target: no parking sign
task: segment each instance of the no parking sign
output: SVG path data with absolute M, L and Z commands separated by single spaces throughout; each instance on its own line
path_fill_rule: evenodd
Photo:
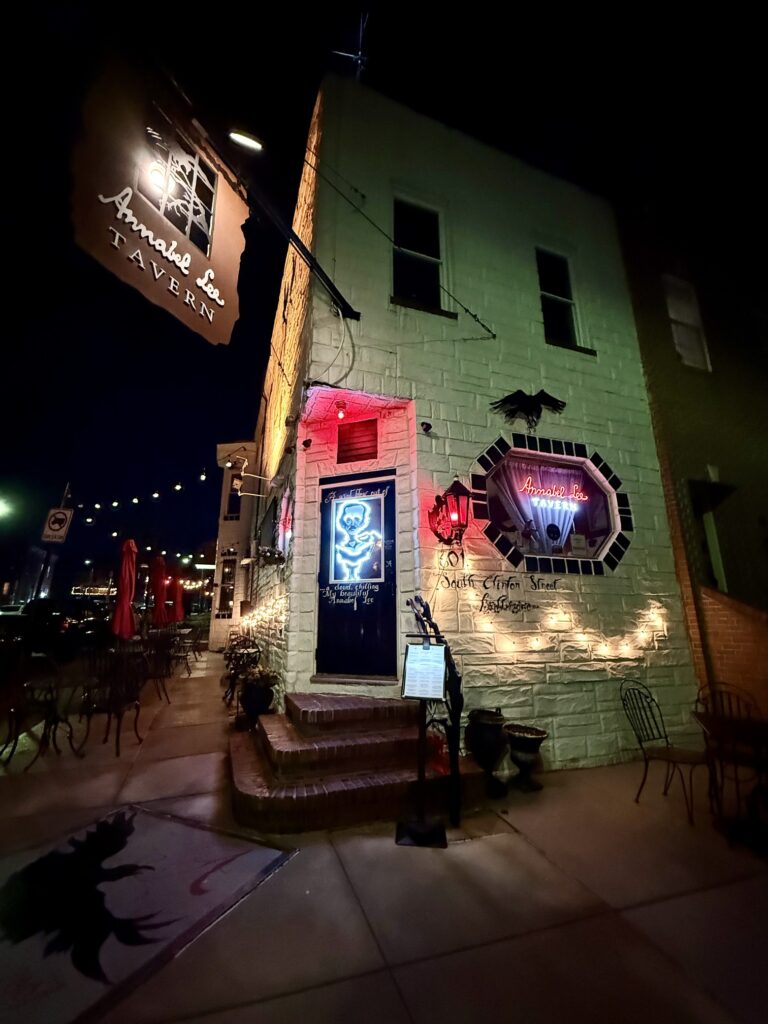
M 54 508 L 49 511 L 42 534 L 42 542 L 64 542 L 73 516 L 73 509 Z

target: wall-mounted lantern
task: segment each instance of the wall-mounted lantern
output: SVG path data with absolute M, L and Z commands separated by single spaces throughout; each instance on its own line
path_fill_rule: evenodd
M 442 495 L 436 495 L 435 503 L 428 515 L 430 529 L 441 543 L 448 545 L 456 555 L 463 558 L 462 539 L 469 521 L 470 490 L 459 481 L 458 475 Z

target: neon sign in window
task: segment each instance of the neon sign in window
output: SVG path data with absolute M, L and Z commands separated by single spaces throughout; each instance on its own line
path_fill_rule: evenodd
M 543 453 L 521 455 L 511 451 L 488 475 L 487 486 L 489 520 L 524 555 L 597 557 L 612 531 L 611 511 L 606 494 L 580 462 Z
M 332 514 L 332 533 L 330 582 L 335 583 L 354 581 L 384 581 L 382 550 L 383 497 L 378 495 L 369 497 L 334 499 Z

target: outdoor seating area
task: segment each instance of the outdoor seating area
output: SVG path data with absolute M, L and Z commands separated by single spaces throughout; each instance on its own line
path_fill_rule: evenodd
M 3 858 L 54 840 L 67 844 L 66 837 L 117 808 L 133 805 L 171 821 L 220 830 L 293 854 L 267 880 L 169 962 L 143 977 L 104 1018 L 110 1024 L 184 1021 L 231 1024 L 254 1020 L 292 1024 L 310 1016 L 318 1024 L 342 1024 L 361 1019 L 390 1024 L 472 1024 L 489 1019 L 515 991 L 517 1011 L 534 1024 L 552 1021 L 565 1012 L 572 1021 L 673 1021 L 677 1024 L 759 1024 L 766 995 L 761 963 L 768 938 L 768 864 L 744 845 L 729 845 L 711 826 L 706 784 L 694 786 L 694 825 L 689 825 L 681 786 L 672 786 L 663 800 L 664 765 L 651 761 L 646 789 L 660 796 L 632 801 L 642 766 L 637 761 L 608 767 L 543 773 L 543 790 L 529 793 L 513 788 L 448 830 L 447 850 L 407 848 L 394 843 L 394 821 L 294 835 L 267 835 L 244 828 L 234 819 L 226 750 L 234 719 L 223 698 L 223 657 L 206 651 L 188 676 L 182 665 L 165 682 L 171 704 L 149 683 L 142 687 L 141 744 L 125 722 L 121 758 L 101 738 L 106 716 L 100 712 L 80 759 L 62 742 L 62 756 L 42 756 L 25 772 L 35 746 L 25 741 L 0 778 L 5 825 L 0 841 Z M 86 724 L 73 715 L 76 747 Z M 126 893 L 138 880 L 125 878 Z M 51 970 L 50 955 L 40 969 Z
M 671 742 L 659 703 L 649 688 L 635 680 L 625 680 L 620 687 L 621 702 L 642 753 L 644 769 L 634 802 L 639 802 L 647 779 L 650 762 L 657 760 L 666 765 L 662 794 L 667 797 L 676 773 L 680 780 L 689 824 L 693 824 L 694 802 L 694 772 L 699 765 L 706 768 L 709 809 L 715 826 L 733 840 L 745 842 L 763 854 L 768 853 L 768 722 L 753 695 L 734 686 L 721 682 L 699 691 L 691 715 L 702 729 L 702 745 L 697 748 L 681 748 Z
M 94 742 L 98 742 L 99 722 L 103 723 L 102 744 L 112 741 L 113 754 L 120 758 L 123 719 L 129 712 L 132 716 L 132 728 L 137 741 L 141 744 L 140 715 L 152 687 L 158 700 L 171 704 L 166 682 L 183 668 L 188 679 L 192 674 L 192 664 L 202 659 L 200 638 L 195 629 L 179 624 L 145 631 L 129 640 L 115 639 L 111 646 L 84 649 L 71 662 L 59 663 L 50 655 L 31 653 L 20 658 L 4 684 L 7 709 L 7 730 L 0 751 L 0 765 L 9 766 L 19 751 L 36 742 L 36 755 L 23 766 L 25 771 L 30 769 L 38 758 L 52 751 L 61 755 L 60 734 L 64 737 L 72 756 L 83 758 Z

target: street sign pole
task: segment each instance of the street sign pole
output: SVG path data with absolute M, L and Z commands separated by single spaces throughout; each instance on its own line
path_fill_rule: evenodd
M 45 555 L 39 576 L 37 580 L 32 599 L 36 599 L 40 597 L 51 560 L 51 542 L 61 543 L 65 540 L 72 518 L 73 512 L 65 507 L 67 500 L 71 497 L 69 480 L 65 485 L 59 508 L 49 510 L 42 536 L 44 545 Z

